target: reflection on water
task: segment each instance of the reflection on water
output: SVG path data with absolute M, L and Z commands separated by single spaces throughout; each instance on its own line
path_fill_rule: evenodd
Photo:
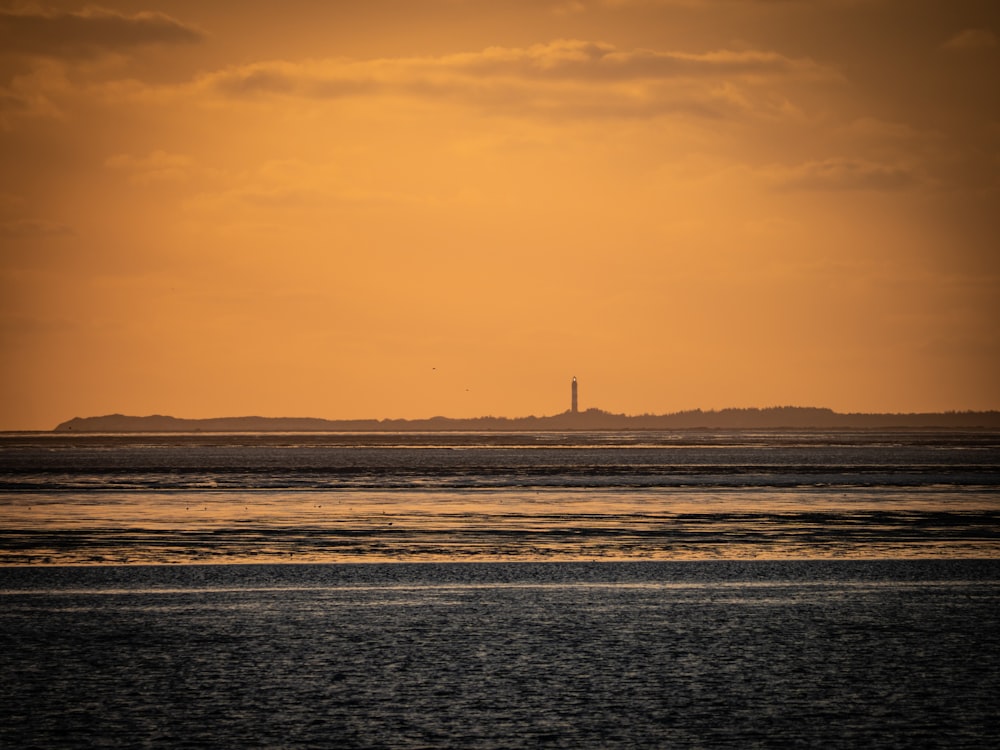
M 536 491 L 527 495 L 513 491 L 443 492 L 255 492 L 91 493 L 82 499 L 73 493 L 23 494 L 5 500 L 0 538 L 0 564 L 37 563 L 298 561 L 497 559 L 663 559 L 847 557 L 990 557 L 1000 550 L 1000 516 L 996 494 L 922 489 L 868 491 L 772 490 L 728 490 L 711 492 L 674 489 L 668 492 Z
M 145 435 L 0 435 L 0 564 L 407 560 L 656 559 L 870 557 L 992 557 L 1000 552 L 1000 435 L 989 432 L 731 432 L 663 433 L 521 433 Z

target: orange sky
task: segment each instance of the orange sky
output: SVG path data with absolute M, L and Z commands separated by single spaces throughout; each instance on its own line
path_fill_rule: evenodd
M 364 418 L 553 414 L 568 409 L 570 377 L 580 378 L 580 406 L 630 413 L 792 404 L 861 412 L 1000 408 L 1000 9 L 995 0 L 507 0 L 164 2 L 0 3 L 0 429 L 48 429 L 64 419 L 116 412 L 197 417 L 247 415 Z

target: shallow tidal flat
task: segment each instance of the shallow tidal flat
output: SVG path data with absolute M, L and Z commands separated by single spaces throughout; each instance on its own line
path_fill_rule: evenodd
M 585 432 L 581 433 L 36 434 L 0 436 L 0 565 L 494 560 L 777 559 L 864 558 L 987 558 L 1000 556 L 1000 436 L 995 431 L 880 431 Z
M 990 492 L 966 493 L 956 500 L 952 491 L 922 488 L 866 490 L 770 489 L 631 491 L 503 490 L 416 492 L 167 492 L 22 495 L 4 498 L 0 546 L 0 564 L 146 564 L 206 562 L 293 562 L 497 560 L 743 559 L 990 557 L 1000 553 L 1000 526 L 997 497 Z

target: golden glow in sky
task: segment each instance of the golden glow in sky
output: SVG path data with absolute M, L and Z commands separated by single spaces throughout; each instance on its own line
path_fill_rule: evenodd
M 580 378 L 580 407 L 630 413 L 792 404 L 850 411 L 1000 409 L 1000 5 L 993 0 L 690 0 L 243 2 L 152 2 L 0 3 L 0 429 L 47 429 L 76 415 L 165 413 L 187 418 L 243 415 L 363 418 L 553 414 L 567 409 L 570 377 Z

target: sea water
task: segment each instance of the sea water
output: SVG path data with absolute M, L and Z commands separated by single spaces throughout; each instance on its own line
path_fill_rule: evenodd
M 789 432 L 208 435 L 4 435 L 0 444 L 0 747 L 577 748 L 652 747 L 998 747 L 1000 716 L 1000 437 L 993 432 Z
M 1000 739 L 1000 562 L 979 560 L 699 561 L 680 562 L 494 563 L 33 567 L 0 569 L 0 747 L 476 748 L 789 747 L 818 748 L 996 748 Z
M 1000 549 L 1000 434 L 993 432 L 811 432 L 688 432 L 660 433 L 414 433 L 177 435 L 0 435 L 0 564 L 40 564 L 416 560 L 659 559 L 866 557 L 991 557 Z

